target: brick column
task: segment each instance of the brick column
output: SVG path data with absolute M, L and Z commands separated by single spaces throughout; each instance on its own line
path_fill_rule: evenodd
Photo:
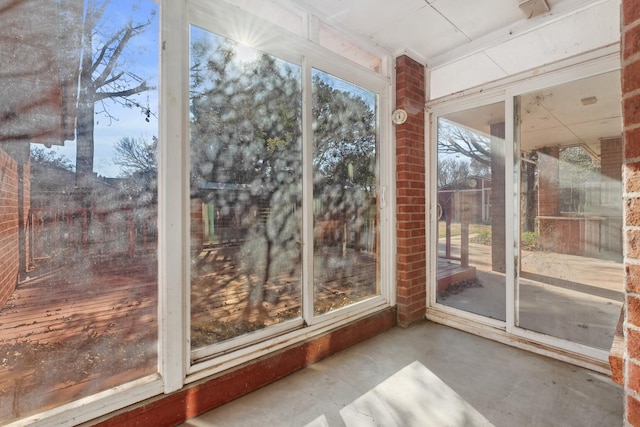
M 396 126 L 396 168 L 397 190 L 397 304 L 399 325 L 404 326 L 423 318 L 426 310 L 426 213 L 425 180 L 425 123 L 424 119 L 425 91 L 425 67 L 405 55 L 396 59 L 396 106 L 408 112 L 408 117 L 405 123 Z
M 602 208 L 598 215 L 606 217 L 606 220 L 601 222 L 601 242 L 600 246 L 601 250 L 613 253 L 622 256 L 622 207 L 620 203 L 622 195 L 622 164 L 623 150 L 621 137 L 601 139 L 601 186 L 602 184 L 601 203 L 606 206 Z
M 506 255 L 505 251 L 506 243 L 505 200 L 506 196 L 505 189 L 505 164 L 506 160 L 505 153 L 505 122 L 496 123 L 490 124 L 490 134 L 500 139 L 491 138 L 491 178 L 492 182 L 491 189 L 491 228 L 492 234 L 491 253 L 492 271 L 506 273 Z
M 620 165 L 622 164 L 622 142 L 621 138 L 609 138 L 601 140 L 600 147 L 601 145 L 601 173 L 603 182 L 621 182 L 621 169 Z
M 622 0 L 622 89 L 623 123 L 624 169 L 623 175 L 624 193 L 624 224 L 623 231 L 624 235 L 625 291 L 626 302 L 624 331 L 625 339 L 624 366 L 624 383 L 626 399 L 625 419 L 631 426 L 640 426 L 640 2 L 636 0 Z

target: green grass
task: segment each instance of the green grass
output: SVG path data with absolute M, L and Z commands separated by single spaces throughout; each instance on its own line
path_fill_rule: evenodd
M 474 234 L 486 232 L 491 233 L 491 226 L 487 224 L 474 224 L 469 224 L 469 230 L 470 234 Z M 461 233 L 461 227 L 460 223 L 451 223 L 451 236 L 459 236 Z M 438 234 L 440 239 L 446 237 L 446 223 L 442 220 L 438 225 L 439 227 Z
M 521 236 L 521 248 L 525 250 L 536 250 L 538 247 L 538 232 L 523 232 Z
M 469 226 L 470 242 L 485 245 L 491 245 L 491 240 L 492 236 L 491 231 L 491 226 L 487 224 L 470 224 Z M 521 249 L 526 250 L 537 250 L 538 246 L 538 232 L 523 232 L 521 236 Z M 451 223 L 451 236 L 459 236 L 461 233 L 461 227 L 460 223 Z M 439 222 L 439 238 L 443 238 L 446 237 L 446 226 L 445 222 Z

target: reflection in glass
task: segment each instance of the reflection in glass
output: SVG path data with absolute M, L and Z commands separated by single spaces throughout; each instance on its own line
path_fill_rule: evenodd
M 313 171 L 314 219 L 314 312 L 320 314 L 343 307 L 379 294 L 379 269 L 377 252 L 378 230 L 376 194 L 377 174 L 377 155 L 376 145 L 377 125 L 376 110 L 377 96 L 372 92 L 317 70 L 313 70 L 313 118 L 314 140 Z
M 520 262 L 517 298 L 517 326 L 605 350 L 610 348 L 623 299 L 621 285 L 623 281 L 622 250 L 622 190 L 621 185 L 622 153 L 619 72 L 614 72 L 519 96 L 516 101 L 520 118 Z
M 0 206 L 0 425 L 103 391 L 157 371 L 157 194 L 156 181 L 157 93 L 158 43 L 157 3 L 150 1 L 121 2 L 101 8 L 99 2 L 64 0 L 48 2 L 21 1 L 0 10 L 0 55 L 3 65 L 0 69 Z
M 505 219 L 504 158 L 505 140 L 504 103 L 497 103 L 439 117 L 437 130 L 438 150 L 438 198 L 437 202 L 438 234 L 437 302 L 452 307 L 499 320 L 505 320 Z
M 301 317 L 301 192 L 302 160 L 300 139 L 301 135 L 301 86 L 300 67 L 257 51 L 196 27 L 191 27 L 191 92 L 190 101 L 191 123 L 191 346 L 196 349 L 290 320 Z

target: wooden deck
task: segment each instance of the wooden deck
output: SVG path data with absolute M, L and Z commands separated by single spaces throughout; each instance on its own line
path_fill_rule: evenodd
M 237 246 L 221 246 L 209 248 L 201 252 L 193 268 L 191 288 L 191 336 L 192 348 L 198 348 L 288 320 L 301 317 L 302 309 L 300 264 L 291 266 L 289 270 L 269 279 L 264 288 L 255 284 L 251 285 L 247 274 L 235 265 Z M 372 296 L 377 294 L 375 254 L 368 252 L 358 252 L 350 249 L 346 255 L 332 255 L 344 261 L 345 266 L 325 270 L 322 274 L 317 272 L 315 277 L 316 307 L 316 315 Z M 338 248 L 329 249 L 340 252 Z
M 445 292 L 451 285 L 468 280 L 476 279 L 476 267 L 472 266 L 463 266 L 457 263 L 438 258 L 437 277 L 437 288 L 438 292 Z
M 86 258 L 79 263 L 62 266 L 42 277 L 21 283 L 0 312 L 0 424 L 71 401 L 156 372 L 157 325 L 156 321 L 157 299 L 156 262 L 150 257 L 117 257 Z

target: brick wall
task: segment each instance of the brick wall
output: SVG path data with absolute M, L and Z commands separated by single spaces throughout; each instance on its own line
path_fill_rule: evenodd
M 603 177 L 609 178 L 615 182 L 621 181 L 621 175 L 622 173 L 620 165 L 622 164 L 622 142 L 621 138 L 609 138 L 601 141 L 601 174 Z
M 405 326 L 424 317 L 426 309 L 426 211 L 425 182 L 425 122 L 424 118 L 425 92 L 425 70 L 423 66 L 405 55 L 396 59 L 396 106 L 409 113 L 406 122 L 396 126 L 396 169 L 397 191 L 397 300 L 398 324 Z
M 18 164 L 4 150 L 0 149 L 0 308 L 4 305 L 6 301 L 15 288 L 17 283 L 19 267 L 19 238 L 18 203 Z
M 624 248 L 626 276 L 625 281 L 626 302 L 624 330 L 625 340 L 624 373 L 624 382 L 626 397 L 626 421 L 633 426 L 640 426 L 640 2 L 636 0 L 622 0 L 622 85 L 624 170 L 623 174 L 624 192 Z

